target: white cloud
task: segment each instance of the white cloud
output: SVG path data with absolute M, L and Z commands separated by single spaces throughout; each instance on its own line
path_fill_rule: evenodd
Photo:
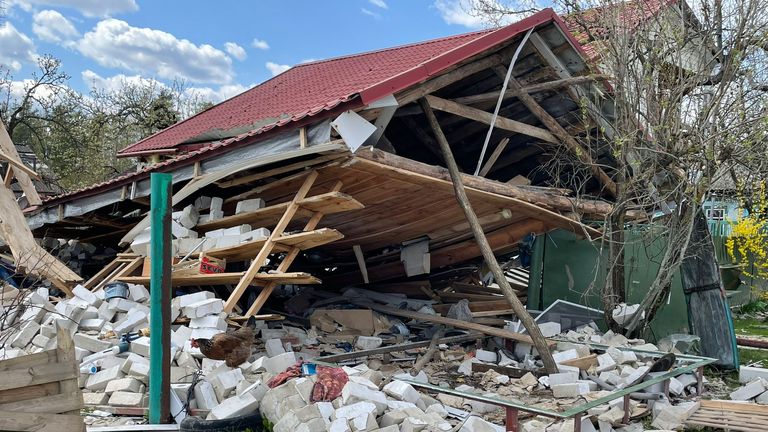
M 256 38 L 254 38 L 252 42 L 252 46 L 258 49 L 264 50 L 268 50 L 270 47 L 268 43 L 264 40 Z
M 272 62 L 267 62 L 265 66 L 271 72 L 272 76 L 275 76 L 286 71 L 292 67 L 289 65 L 281 64 L 283 65 Z
M 131 75 L 119 74 L 109 77 L 103 77 L 92 71 L 87 69 L 81 72 L 81 77 L 84 83 L 90 88 L 100 91 L 110 92 L 118 90 L 126 85 L 149 86 L 151 85 L 160 88 L 166 87 L 163 83 L 151 78 L 144 78 L 139 75 Z
M 365 8 L 361 8 L 361 11 L 363 14 L 371 16 L 377 19 L 381 19 L 381 15 L 377 13 L 372 11 Z
M 388 6 L 385 0 L 369 0 L 369 3 L 377 7 L 384 9 L 388 9 Z
M 474 0 L 436 0 L 434 5 L 440 14 L 443 20 L 448 24 L 457 24 L 474 29 L 483 27 L 485 21 L 480 17 L 469 14 L 473 6 Z
M 511 2 L 500 2 L 496 0 L 435 0 L 433 5 L 447 24 L 455 24 L 474 29 L 478 29 L 498 25 L 507 25 L 531 15 L 534 11 L 542 8 L 538 0 L 515 0 Z M 493 11 L 486 16 L 478 10 L 489 9 Z
M 31 11 L 34 6 L 46 6 L 70 8 L 75 9 L 87 17 L 106 17 L 121 13 L 137 11 L 139 8 L 135 0 L 10 0 L 10 6 L 19 5 L 23 10 Z
M 19 81 L 11 81 L 8 87 L 0 91 L 0 97 L 5 98 L 9 91 L 11 100 L 18 100 L 25 96 L 27 92 L 35 83 L 35 81 L 31 79 L 26 79 Z M 41 85 L 36 87 L 32 93 L 33 97 L 39 100 L 48 99 L 53 97 L 56 91 L 55 89 L 47 85 Z
M 185 90 L 184 93 L 188 97 L 211 102 L 217 103 L 235 96 L 254 86 L 246 86 L 239 84 L 221 85 L 217 90 L 209 87 L 192 87 Z
M 16 29 L 11 23 L 6 21 L 4 25 L 0 25 L 0 65 L 15 71 L 20 69 L 23 63 L 33 63 L 37 61 L 38 56 L 36 52 L 34 44 L 30 38 Z
M 86 70 L 81 73 L 81 77 L 84 83 L 90 88 L 101 91 L 109 92 L 118 90 L 126 85 L 154 86 L 158 90 L 171 88 L 163 82 L 150 78 L 145 78 L 138 75 L 131 75 L 119 74 L 108 77 L 103 77 L 96 73 L 90 70 Z M 183 90 L 182 96 L 187 98 L 217 103 L 239 94 L 253 86 L 246 86 L 239 84 L 226 84 L 217 88 L 207 87 L 189 87 Z
M 34 33 L 41 39 L 45 41 L 56 43 L 71 41 L 79 37 L 79 33 L 73 24 L 59 12 L 52 10 L 44 10 L 37 13 L 33 17 L 33 24 L 32 28 Z
M 224 45 L 227 52 L 233 57 L 238 60 L 242 61 L 247 58 L 247 54 L 244 48 L 236 43 L 232 42 L 226 42 Z
M 107 19 L 100 22 L 77 43 L 78 50 L 84 55 L 96 61 L 103 66 L 119 68 L 144 74 L 154 74 L 161 78 L 172 79 L 180 77 L 193 82 L 206 82 L 224 84 L 231 82 L 234 76 L 231 59 L 222 51 L 207 44 L 197 45 L 185 39 L 179 39 L 169 33 L 155 29 L 134 27 L 123 21 L 115 19 Z

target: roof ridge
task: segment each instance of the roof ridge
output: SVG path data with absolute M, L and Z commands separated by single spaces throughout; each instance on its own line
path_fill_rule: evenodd
M 499 26 L 493 28 L 485 29 L 435 38 L 388 47 L 371 50 L 357 53 L 342 55 L 334 57 L 296 64 L 293 68 L 301 67 L 309 65 L 314 65 L 322 63 L 341 60 L 375 54 L 417 46 L 446 41 L 465 37 L 477 34 L 489 33 L 498 30 Z
M 411 47 L 421 46 L 460 38 L 464 38 L 473 35 L 479 35 L 498 30 L 498 28 L 490 28 L 441 37 L 389 47 L 382 48 L 351 54 L 344 55 L 302 63 L 292 66 L 291 69 L 297 69 L 302 67 L 315 65 L 369 55 L 379 54 L 384 52 L 405 49 Z M 230 102 L 239 98 L 258 88 L 268 84 L 271 81 L 276 79 L 281 75 L 290 71 L 290 69 L 271 77 L 247 89 L 236 95 L 221 101 L 196 114 L 178 122 L 168 127 L 131 144 L 118 151 L 118 154 L 127 155 L 134 153 L 124 151 L 137 146 L 142 143 L 149 140 L 154 137 L 182 125 L 208 111 L 213 109 L 226 102 Z

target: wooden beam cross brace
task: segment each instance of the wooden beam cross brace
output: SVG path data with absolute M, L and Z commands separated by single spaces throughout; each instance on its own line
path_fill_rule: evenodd
M 277 285 L 275 282 L 268 282 L 262 289 L 255 301 L 249 308 L 245 315 L 250 316 L 257 314 Z M 294 260 L 301 251 L 301 247 L 293 247 L 286 255 L 278 267 L 278 272 L 286 272 Z M 315 229 L 324 215 L 322 212 L 315 212 L 304 227 L 304 231 L 311 231 Z M 337 181 L 331 191 L 336 192 L 340 191 L 343 185 L 341 181 Z

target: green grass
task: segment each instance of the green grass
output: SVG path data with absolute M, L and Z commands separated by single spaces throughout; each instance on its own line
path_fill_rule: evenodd
M 768 322 L 763 321 L 753 318 L 739 318 L 734 320 L 734 325 L 736 336 L 745 336 L 750 335 L 768 337 Z
M 745 365 L 756 363 L 759 363 L 758 367 L 768 367 L 768 350 L 758 349 L 754 349 L 739 347 L 740 364 Z

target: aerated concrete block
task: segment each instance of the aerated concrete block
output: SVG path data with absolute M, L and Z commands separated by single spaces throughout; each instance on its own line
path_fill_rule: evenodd
M 239 201 L 236 206 L 235 214 L 250 212 L 263 208 L 265 204 L 264 200 L 261 198 L 253 198 L 255 199 L 250 199 Z
M 116 391 L 110 397 L 108 404 L 111 406 L 140 407 L 144 406 L 144 401 L 145 397 L 144 393 L 134 393 L 130 392 Z
M 563 384 L 555 385 L 551 386 L 554 397 L 559 398 L 566 398 L 577 397 L 589 393 L 590 390 L 588 385 L 584 383 L 571 383 L 567 384 Z
M 120 366 L 115 366 L 110 368 L 102 370 L 88 377 L 84 387 L 92 391 L 104 391 L 109 382 L 124 377 Z
M 274 339 L 270 339 L 265 342 L 265 347 L 268 357 L 274 357 L 281 354 L 286 352 L 283 345 L 282 341 L 276 338 Z
M 99 352 L 107 349 L 113 346 L 110 342 L 102 340 L 80 333 L 76 333 L 73 337 L 74 345 L 92 352 Z
M 743 384 L 748 383 L 753 381 L 757 378 L 761 378 L 768 381 L 768 369 L 764 368 L 745 366 L 741 366 L 739 370 L 739 382 Z
M 96 392 L 84 392 L 83 397 L 84 405 L 104 405 L 108 403 L 109 397 L 106 393 Z
M 258 409 L 259 402 L 251 393 L 246 393 L 241 396 L 234 396 L 223 401 L 211 410 L 207 418 L 209 420 L 216 420 L 236 417 L 250 414 Z
M 766 391 L 765 382 L 759 378 L 754 380 L 742 387 L 731 393 L 730 394 L 730 399 L 738 401 L 746 401 L 754 398 Z
M 227 331 L 227 325 L 224 314 L 219 314 L 217 315 L 210 315 L 191 319 L 190 322 L 189 327 L 193 329 L 200 328 L 215 328 L 222 331 Z
M 182 308 L 182 313 L 189 318 L 196 318 L 203 317 L 207 315 L 218 314 L 222 312 L 224 307 L 224 302 L 220 299 L 208 299 L 202 301 L 196 302 Z
M 137 284 L 128 284 L 131 299 L 136 302 L 144 302 L 149 300 L 149 292 L 143 285 Z
M 195 397 L 199 409 L 211 410 L 219 404 L 214 388 L 208 381 L 203 380 L 198 382 L 194 389 Z
M 93 293 L 82 285 L 78 284 L 73 288 L 72 293 L 78 298 L 82 299 L 88 304 L 97 307 L 101 304 L 101 300 L 96 297 L 94 293 Z
M 412 403 L 416 403 L 421 400 L 421 394 L 409 384 L 404 382 L 395 380 L 387 384 L 383 389 L 384 393 L 398 400 Z
M 130 351 L 143 357 L 149 358 L 150 352 L 150 338 L 146 336 L 141 337 L 136 339 L 130 342 Z
M 125 378 L 117 379 L 109 382 L 106 387 L 104 391 L 105 393 L 110 394 L 117 391 L 136 393 L 141 392 L 142 387 L 144 384 L 140 381 L 132 377 L 127 377 Z
M 278 374 L 286 370 L 291 366 L 295 364 L 297 360 L 294 352 L 285 352 L 287 353 L 280 354 L 276 356 L 267 358 L 264 362 L 264 366 L 267 372 L 274 374 Z
M 356 348 L 363 350 L 367 350 L 377 348 L 381 346 L 383 342 L 382 338 L 378 337 L 358 336 L 355 342 Z
M 225 400 L 229 395 L 237 386 L 240 381 L 244 380 L 244 377 L 240 369 L 236 368 L 229 371 L 220 373 L 211 379 L 211 383 L 213 386 L 218 400 Z
M 32 340 L 39 331 L 41 326 L 37 322 L 31 321 L 22 325 L 19 332 L 15 336 L 10 345 L 11 347 L 20 348 L 20 349 L 26 347 Z
M 363 385 L 351 382 L 348 382 L 342 390 L 342 401 L 345 405 L 360 401 L 373 403 L 377 408 L 378 415 L 383 414 L 387 408 L 387 399 L 385 394 L 379 391 L 373 390 Z

